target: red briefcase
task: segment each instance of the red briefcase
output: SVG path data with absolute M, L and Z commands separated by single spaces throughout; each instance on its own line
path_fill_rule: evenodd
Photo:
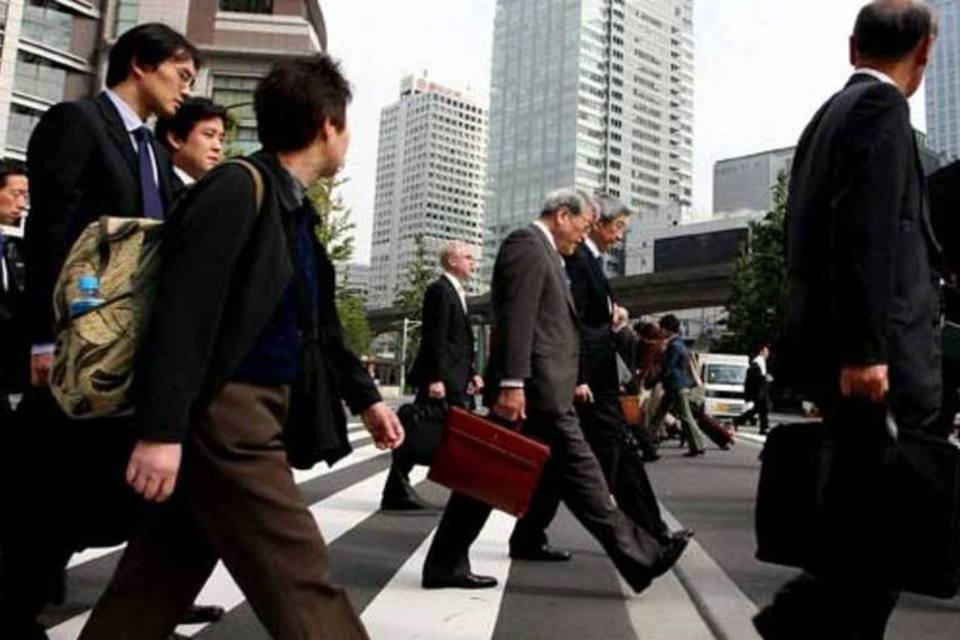
M 431 480 L 518 517 L 525 513 L 542 474 L 543 468 L 550 453 L 549 447 L 518 432 L 501 426 L 488 419 L 458 408 L 451 408 L 447 420 L 445 434 L 428 476 Z

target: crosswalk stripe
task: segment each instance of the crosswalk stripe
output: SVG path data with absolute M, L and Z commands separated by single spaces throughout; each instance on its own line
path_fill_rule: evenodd
M 366 442 L 372 441 L 362 427 L 347 435 L 352 445 L 364 444 L 355 450 L 346 460 L 350 465 L 362 462 L 383 453 L 372 445 L 367 445 Z M 112 547 L 98 547 L 86 549 L 73 555 L 68 564 L 69 569 L 116 552 L 122 549 L 127 545 L 123 544 Z M 304 483 L 321 476 L 340 469 L 339 465 L 332 469 L 323 464 L 319 464 L 309 470 L 293 470 L 295 481 L 299 484 Z
M 380 494 L 387 472 L 382 471 L 309 507 L 318 523 L 328 545 L 378 510 Z M 204 604 L 221 606 L 229 611 L 244 601 L 244 597 L 221 562 L 196 599 Z M 74 640 L 78 635 L 89 614 L 88 610 L 48 630 L 49 640 Z M 177 632 L 188 636 L 195 635 L 208 625 L 181 626 Z M 418 482 L 426 476 L 426 469 L 417 466 L 411 474 L 411 481 Z M 370 458 L 383 454 L 371 446 L 375 453 L 357 451 L 355 455 L 364 455 Z M 353 464 L 359 464 L 362 459 Z
M 475 573 L 497 577 L 497 588 L 468 592 L 455 589 L 448 589 L 426 592 L 420 587 L 420 578 L 423 562 L 433 538 L 433 533 L 427 538 L 380 593 L 363 612 L 362 619 L 371 638 L 388 638 L 392 640 L 421 640 L 427 638 L 442 638 L 446 640 L 480 640 L 492 637 L 502 600 L 511 562 L 506 552 L 506 543 L 515 521 L 511 516 L 494 510 L 470 552 L 472 569 Z

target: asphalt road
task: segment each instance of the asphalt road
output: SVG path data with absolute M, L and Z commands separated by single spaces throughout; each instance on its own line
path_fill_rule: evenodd
M 682 450 L 669 443 L 661 449 L 662 459 L 647 467 L 661 500 L 676 518 L 696 531 L 696 539 L 752 602 L 761 608 L 769 603 L 779 586 L 797 573 L 793 570 L 759 562 L 754 558 L 755 546 L 753 524 L 756 487 L 759 475 L 759 444 L 740 439 L 730 451 L 721 451 L 711 448 L 705 457 L 690 459 L 681 457 Z M 953 640 L 960 637 L 960 598 L 948 601 L 903 594 L 888 628 L 886 640 Z

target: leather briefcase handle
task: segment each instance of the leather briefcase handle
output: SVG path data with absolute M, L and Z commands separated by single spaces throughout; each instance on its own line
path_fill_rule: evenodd
M 491 409 L 487 414 L 486 418 L 497 425 L 515 432 L 520 433 L 522 432 L 526 422 L 522 418 L 512 422 L 501 416 Z

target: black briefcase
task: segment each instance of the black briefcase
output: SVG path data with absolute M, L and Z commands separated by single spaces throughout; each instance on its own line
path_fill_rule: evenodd
M 899 433 L 896 441 L 870 455 L 857 468 L 853 482 L 858 490 L 845 493 L 825 490 L 832 481 L 828 469 L 835 449 L 825 438 L 824 426 L 810 423 L 782 425 L 772 430 L 761 455 L 762 463 L 756 510 L 757 557 L 762 561 L 806 569 L 818 575 L 833 572 L 871 576 L 889 588 L 949 599 L 960 591 L 960 449 L 941 438 L 904 430 Z
M 397 414 L 404 428 L 405 438 L 402 448 L 404 454 L 415 464 L 430 466 L 433 462 L 443 437 L 449 409 L 445 400 L 430 400 L 404 404 L 398 409 Z

